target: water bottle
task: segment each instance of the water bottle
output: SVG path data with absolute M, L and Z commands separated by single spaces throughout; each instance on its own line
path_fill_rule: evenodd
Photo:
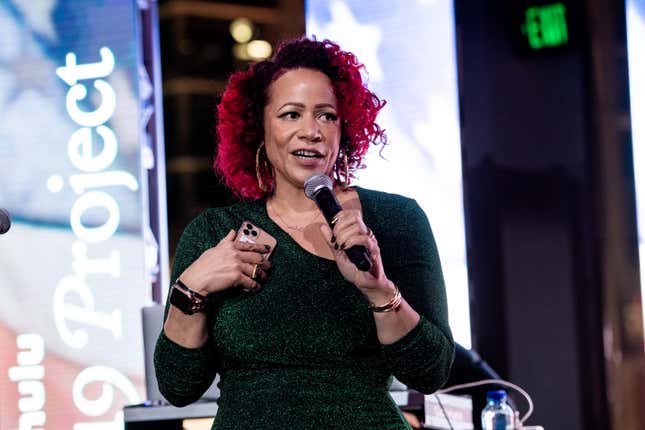
M 504 390 L 499 390 L 495 391 L 487 391 L 487 405 L 482 411 L 481 420 L 482 418 L 482 430 L 514 430 L 514 413 L 512 409 L 506 402 L 507 394 Z

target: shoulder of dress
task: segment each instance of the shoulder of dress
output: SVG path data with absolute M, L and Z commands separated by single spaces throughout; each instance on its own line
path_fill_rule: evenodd
M 214 207 L 206 209 L 195 218 L 192 222 L 200 225 L 217 226 L 235 229 L 246 219 L 256 220 L 264 216 L 263 203 L 257 200 L 252 201 L 244 201 L 227 206 L 219 207 Z
M 378 207 L 379 208 L 396 208 L 400 210 L 403 209 L 413 207 L 418 205 L 415 199 L 398 194 L 358 187 L 354 187 L 358 193 L 361 203 L 364 208 Z

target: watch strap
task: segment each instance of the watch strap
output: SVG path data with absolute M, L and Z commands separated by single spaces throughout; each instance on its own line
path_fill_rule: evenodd
M 173 290 L 181 290 L 179 291 L 172 291 L 170 297 L 170 302 L 176 307 L 184 313 L 190 315 L 200 312 L 204 312 L 208 301 L 207 297 L 189 288 L 178 278 L 172 286 Z M 185 297 L 177 296 L 179 295 L 183 295 Z

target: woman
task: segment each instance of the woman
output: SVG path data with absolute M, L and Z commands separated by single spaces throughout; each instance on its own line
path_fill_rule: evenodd
M 228 186 L 244 200 L 230 207 L 207 210 L 188 226 L 179 243 L 175 259 L 173 292 L 192 304 L 171 305 L 156 349 L 155 364 L 161 392 L 175 405 L 184 405 L 197 400 L 219 372 L 221 379 L 215 429 L 409 429 L 387 391 L 393 375 L 412 388 L 428 393 L 440 388 L 447 378 L 454 349 L 448 322 L 445 293 L 438 255 L 427 219 L 415 200 L 347 185 L 370 144 L 385 143 L 385 135 L 374 119 L 384 104 L 363 84 L 357 59 L 331 42 L 302 39 L 283 44 L 272 60 L 261 62 L 232 76 L 219 104 L 218 147 L 215 167 Z M 303 194 L 303 183 L 314 172 L 336 177 L 334 191 L 343 208 L 330 229 L 315 204 Z M 266 246 L 236 241 L 234 232 L 247 219 L 278 240 L 268 259 Z M 367 249 L 373 267 L 367 272 L 359 271 L 348 259 L 343 250 L 359 244 Z

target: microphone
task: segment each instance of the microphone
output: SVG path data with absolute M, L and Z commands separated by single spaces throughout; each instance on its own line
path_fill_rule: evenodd
M 10 229 L 11 225 L 11 219 L 8 212 L 4 209 L 0 208 L 0 235 L 5 233 Z
M 335 215 L 342 210 L 341 206 L 332 191 L 332 180 L 326 175 L 318 173 L 310 176 L 304 183 L 304 192 L 307 197 L 315 201 L 329 225 L 333 228 L 332 220 Z M 350 248 L 345 250 L 345 252 L 351 262 L 361 271 L 369 271 L 372 265 L 365 247 L 361 245 L 355 245 Z

